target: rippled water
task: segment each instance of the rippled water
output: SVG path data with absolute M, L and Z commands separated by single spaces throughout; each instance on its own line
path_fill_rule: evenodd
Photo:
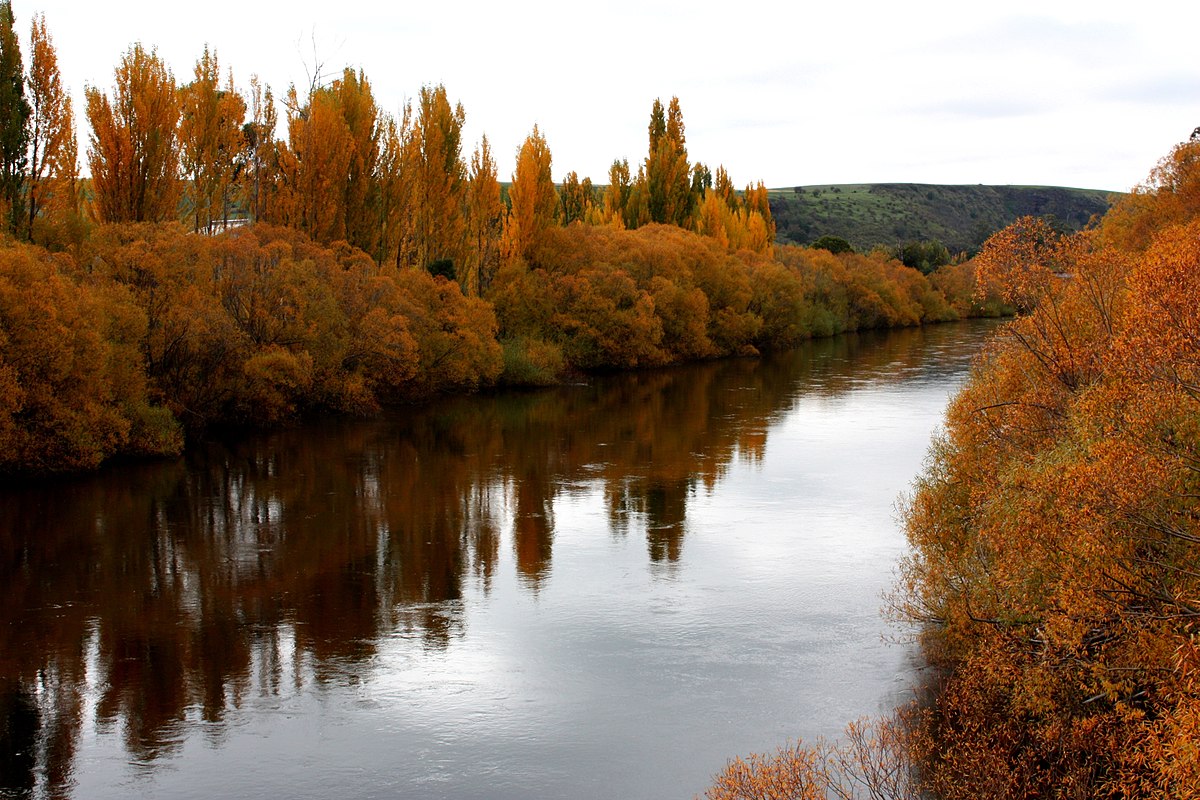
M 96 477 L 0 492 L 0 797 L 689 798 L 733 755 L 839 732 L 846 722 L 901 701 L 916 673 L 911 649 L 890 642 L 879 608 L 905 544 L 895 522 L 895 504 L 918 470 L 946 403 L 990 325 L 975 323 L 822 340 L 790 354 L 591 379 L 587 384 L 537 392 L 449 400 L 372 422 L 335 422 L 200 448 L 179 462 L 113 468 Z

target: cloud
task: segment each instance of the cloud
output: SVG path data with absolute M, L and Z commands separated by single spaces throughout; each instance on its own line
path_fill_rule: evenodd
M 913 109 L 912 113 L 919 116 L 951 117 L 958 119 L 991 120 L 1033 116 L 1054 110 L 1062 105 L 1050 99 L 1026 96 L 1015 97 L 962 96 L 944 98 Z
M 1110 86 L 1099 92 L 1097 96 L 1110 101 L 1139 104 L 1168 105 L 1184 105 L 1195 106 L 1200 100 L 1200 73 L 1170 73 L 1143 77 L 1135 80 Z
M 1107 21 L 1076 18 L 1067 21 L 1049 16 L 1037 15 L 1016 15 L 978 24 L 972 31 L 964 31 L 942 42 L 937 49 L 943 54 L 974 59 L 1007 55 L 1034 54 L 1040 57 L 1065 57 L 1072 60 L 1093 59 L 1104 57 L 1132 46 L 1134 36 L 1128 27 Z

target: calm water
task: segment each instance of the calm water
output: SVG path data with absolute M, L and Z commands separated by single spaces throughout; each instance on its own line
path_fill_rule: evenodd
M 911 649 L 890 642 L 879 610 L 905 542 L 895 523 L 895 502 L 920 468 L 930 436 L 989 326 L 962 324 L 822 341 L 785 355 L 594 379 L 589 384 L 533 393 L 461 399 L 371 422 L 337 422 L 197 450 L 182 461 L 110 470 L 92 478 L 0 494 L 0 796 L 99 798 L 690 798 L 734 755 L 839 732 L 847 721 L 895 705 L 915 677 Z

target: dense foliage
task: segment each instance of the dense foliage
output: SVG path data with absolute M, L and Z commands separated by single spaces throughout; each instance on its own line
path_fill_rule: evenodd
M 989 239 L 977 261 L 981 284 L 992 286 L 1021 313 L 992 340 L 965 387 L 951 403 L 944 433 L 936 442 L 904 515 L 913 552 L 904 565 L 897 607 L 922 625 L 925 653 L 945 674 L 928 703 L 883 726 L 903 730 L 907 789 L 875 784 L 870 796 L 893 797 L 919 790 L 935 797 L 1187 798 L 1200 796 L 1200 513 L 1200 403 L 1200 141 L 1176 146 L 1142 186 L 1120 201 L 1096 229 L 1064 236 L 1043 220 L 1024 218 Z M 730 765 L 709 795 L 713 797 L 801 797 L 824 774 L 819 750 L 802 749 Z M 792 793 L 756 789 L 794 773 Z M 849 772 L 868 780 L 870 758 Z M 724 790 L 731 781 L 751 788 L 738 794 Z
M 81 261 L 22 244 L 0 249 L 0 383 L 6 384 L 0 412 L 0 469 L 41 471 L 92 467 L 115 453 L 174 453 L 181 445 L 179 422 L 196 429 L 212 422 L 272 424 L 305 409 L 320 408 L 358 412 L 377 409 L 381 403 L 474 387 L 494 380 L 501 366 L 492 307 L 480 299 L 464 297 L 456 285 L 419 271 L 376 266 L 361 250 L 318 247 L 300 233 L 263 224 L 218 237 L 189 236 L 180 225 L 103 225 L 87 240 Z

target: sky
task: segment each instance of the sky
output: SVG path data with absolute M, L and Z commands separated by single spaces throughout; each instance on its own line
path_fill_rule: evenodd
M 550 145 L 556 181 L 572 170 L 602 185 L 614 159 L 628 158 L 632 166 L 645 157 L 650 109 L 655 98 L 681 100 L 690 159 L 726 168 L 737 186 L 763 180 L 769 187 L 860 182 L 1051 185 L 1123 191 L 1143 181 L 1156 162 L 1200 124 L 1200 60 L 1196 46 L 1200 4 L 1190 0 L 942 2 L 861 2 L 854 0 L 732 2 L 635 0 L 595 3 L 371 0 L 265 2 L 217 0 L 185 5 L 157 0 L 11 0 L 25 53 L 31 15 L 43 12 L 81 123 L 81 155 L 87 149 L 82 97 L 85 83 L 112 94 L 114 67 L 135 41 L 156 50 L 183 84 L 207 43 L 241 88 L 256 74 L 281 98 L 290 84 L 306 87 L 319 64 L 322 76 L 335 77 L 346 67 L 364 70 L 379 106 L 394 115 L 426 85 L 442 84 L 466 112 L 464 159 L 486 133 L 504 181 L 511 174 L 519 146 L 536 123 Z

